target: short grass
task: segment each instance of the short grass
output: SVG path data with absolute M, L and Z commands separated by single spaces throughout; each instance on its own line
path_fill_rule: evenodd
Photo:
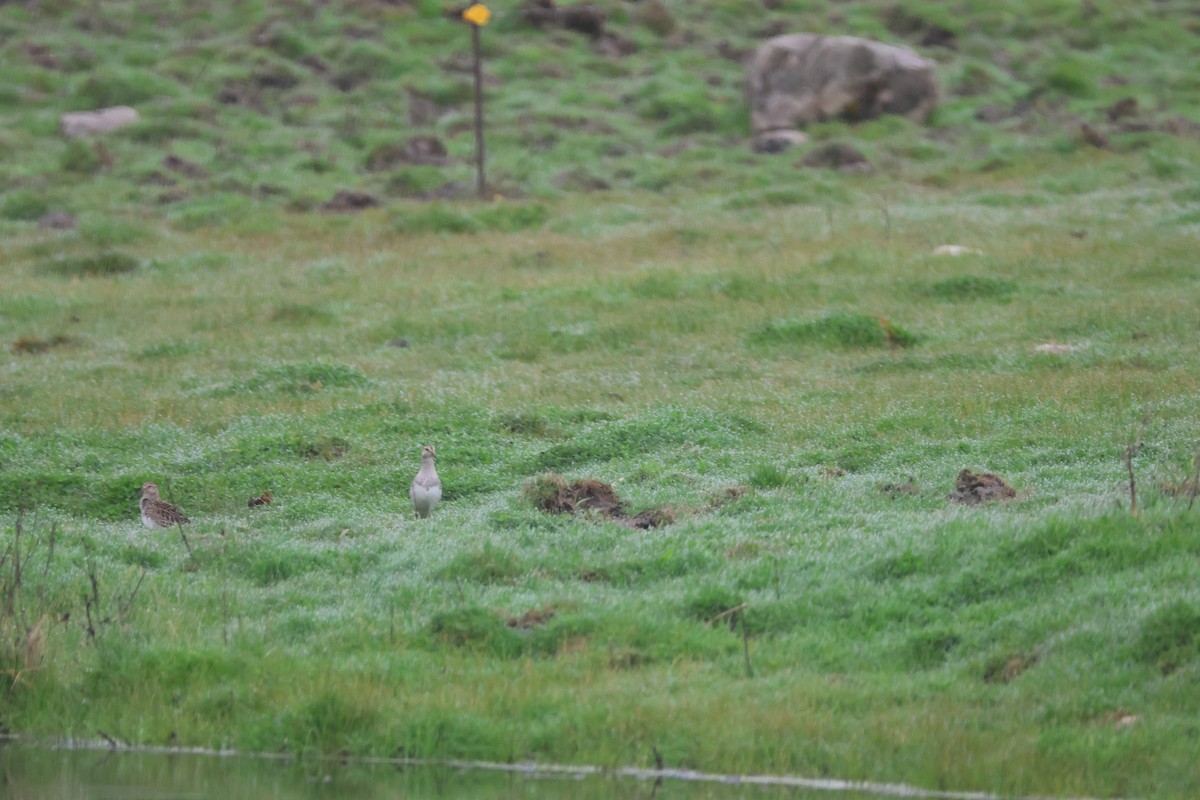
M 418 201 L 411 196 L 471 174 L 466 164 L 370 172 L 369 152 L 391 141 L 406 87 L 447 110 L 416 132 L 440 134 L 457 158 L 471 153 L 460 73 L 417 56 L 464 45 L 435 7 L 358 3 L 282 16 L 253 4 L 259 30 L 215 4 L 164 4 L 153 27 L 135 4 L 3 6 L 4 87 L 0 91 L 4 294 L 0 295 L 0 619 L 4 725 L 14 731 L 277 751 L 638 764 L 733 772 L 795 773 L 1019 794 L 1190 797 L 1200 789 L 1194 767 L 1200 648 L 1200 510 L 1192 502 L 1200 441 L 1196 249 L 1200 146 L 1160 126 L 1195 112 L 1199 85 L 1178 68 L 1186 26 L 1118 4 L 968 4 L 970 24 L 913 6 L 958 37 L 959 50 L 939 52 L 951 90 L 928 129 L 893 120 L 815 128 L 815 139 L 854 141 L 879 167 L 868 177 L 794 169 L 791 156 L 751 156 L 735 111 L 740 67 L 708 53 L 720 23 L 739 47 L 772 15 L 733 3 L 668 9 L 700 38 L 635 25 L 640 16 L 614 5 L 611 23 L 643 49 L 614 62 L 567 33 L 533 33 L 501 14 L 486 38 L 497 77 L 494 202 Z M 545 471 L 612 482 L 631 513 L 668 506 L 677 522 L 644 532 L 599 519 L 546 516 L 521 498 L 524 485 Z M 868 2 L 783 8 L 799 28 L 902 38 L 916 23 Z M 111 101 L 140 104 L 147 119 L 97 149 L 54 139 L 57 112 Z M 1134 93 L 1151 127 L 1112 135 L 1107 151 L 1081 145 L 1071 127 Z M 432 520 L 413 521 L 406 488 L 428 443 L 437 445 L 446 496 Z M 968 509 L 945 501 L 961 469 L 995 471 L 1018 490 L 1015 501 Z M 149 480 L 194 520 L 184 532 L 142 530 L 135 498 Z M 387 199 L 358 215 L 323 213 L 319 205 L 349 187 Z M 998 127 L 974 121 L 983 104 L 1036 107 Z M 48 209 L 76 214 L 75 230 L 41 230 L 35 221 Z M 166 151 L 203 169 L 167 174 Z M 120 59 L 92 45 L 96 37 L 121 38 Z M 965 244 L 978 254 L 934 256 L 939 244 Z M 1123 454 L 1132 444 L 1137 514 Z

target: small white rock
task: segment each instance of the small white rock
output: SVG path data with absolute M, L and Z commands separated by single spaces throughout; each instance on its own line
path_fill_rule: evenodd
M 1060 355 L 1070 353 L 1078 349 L 1077 346 L 1068 344 L 1052 342 L 1047 342 L 1035 346 L 1034 351 L 1040 353 L 1044 353 Z
M 982 255 L 983 251 L 978 249 L 956 244 L 945 244 L 936 247 L 932 252 L 936 255 L 947 255 L 951 256 L 972 255 Z

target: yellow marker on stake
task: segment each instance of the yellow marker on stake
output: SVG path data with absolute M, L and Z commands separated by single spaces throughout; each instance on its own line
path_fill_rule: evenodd
M 482 78 L 480 28 L 490 20 L 490 10 L 485 6 L 476 2 L 462 13 L 462 18 L 471 25 L 474 62 L 473 66 L 474 78 L 477 181 L 477 191 L 480 198 L 485 198 L 487 193 L 484 167 L 485 159 L 483 121 Z
M 487 24 L 490 18 L 490 10 L 485 6 L 481 4 L 475 4 L 464 10 L 462 14 L 463 19 L 473 25 L 481 27 Z

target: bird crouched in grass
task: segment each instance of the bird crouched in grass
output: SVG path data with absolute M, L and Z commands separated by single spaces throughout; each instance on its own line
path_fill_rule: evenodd
M 147 529 L 167 528 L 177 524 L 187 523 L 190 521 L 177 508 L 161 499 L 156 484 L 147 482 L 143 485 L 140 503 L 142 522 Z
M 442 493 L 440 480 L 435 467 L 436 457 L 435 446 L 427 445 L 422 448 L 421 466 L 410 487 L 410 497 L 413 503 L 418 518 L 426 518 L 430 516 L 434 508 L 440 500 Z

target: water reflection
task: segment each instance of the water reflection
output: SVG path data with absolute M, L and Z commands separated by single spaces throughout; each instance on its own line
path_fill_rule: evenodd
M 276 761 L 250 757 L 43 749 L 14 744 L 0 745 L 0 797 L 16 800 L 311 800 L 329 800 L 333 798 L 431 800 L 510 800 L 517 798 L 536 800 L 733 800 L 862 800 L 879 797 L 855 792 L 817 792 L 789 787 L 745 786 L 670 780 L 659 783 L 628 778 L 579 777 L 450 769 L 446 767 L 400 767 L 383 764 L 341 764 L 311 760 L 298 762 Z

